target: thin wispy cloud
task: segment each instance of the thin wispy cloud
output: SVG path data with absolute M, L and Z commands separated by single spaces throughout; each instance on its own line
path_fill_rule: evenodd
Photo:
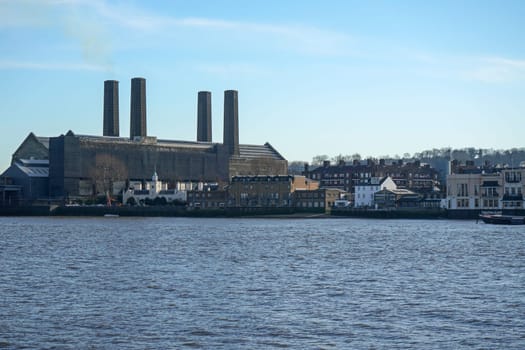
M 41 62 L 29 62 L 27 61 L 23 62 L 0 60 L 0 70 L 18 70 L 16 69 L 25 70 L 60 70 L 83 71 L 106 71 L 109 69 L 107 66 L 87 64 L 87 63 L 56 62 L 51 63 Z
M 336 32 L 308 26 L 300 25 L 267 24 L 261 23 L 222 20 L 203 18 L 185 18 L 181 19 L 174 18 L 164 23 L 182 27 L 205 28 L 216 30 L 233 30 L 244 33 L 269 35 L 294 41 L 300 44 L 314 44 L 319 45 L 321 42 L 325 48 L 331 45 L 341 44 L 346 41 L 350 41 L 353 39 L 344 33 Z
M 31 26 L 52 25 L 60 27 L 65 35 L 81 48 L 87 67 L 107 67 L 112 66 L 114 52 L 142 49 L 145 45 L 163 47 L 167 42 L 174 43 L 183 50 L 215 45 L 221 48 L 238 50 L 242 54 L 250 55 L 261 50 L 267 53 L 275 52 L 277 56 L 286 52 L 305 56 L 320 57 L 342 56 L 349 58 L 345 64 L 352 69 L 355 65 L 354 59 L 369 65 L 375 64 L 384 69 L 406 70 L 407 75 L 416 70 L 418 74 L 432 78 L 463 79 L 488 83 L 506 83 L 525 80 L 525 61 L 500 57 L 465 57 L 444 53 L 424 52 L 401 47 L 399 43 L 392 44 L 372 38 L 360 39 L 352 34 L 302 24 L 253 22 L 201 17 L 179 17 L 169 14 L 152 12 L 125 2 L 112 2 L 105 0 L 1 0 L 0 28 L 8 26 Z M 258 73 L 262 67 L 217 65 L 211 62 L 197 68 L 202 71 L 217 74 L 236 71 L 240 74 Z M 216 33 L 228 35 L 229 41 L 214 42 L 222 37 Z M 174 40 L 178 35 L 183 36 L 183 40 Z M 194 37 L 199 40 L 188 39 Z
M 197 71 L 203 72 L 214 75 L 223 77 L 227 77 L 249 75 L 250 77 L 259 76 L 266 76 L 272 72 L 264 68 L 259 65 L 246 63 L 228 63 L 224 64 L 206 63 L 196 64 L 193 68 Z
M 464 76 L 468 79 L 488 83 L 506 83 L 520 81 L 525 81 L 525 60 L 519 60 L 500 57 L 487 57 L 477 59 L 474 63 L 474 67 L 464 72 Z
M 440 53 L 409 50 L 401 50 L 388 58 L 394 63 L 398 63 L 403 62 L 408 67 L 408 71 L 418 72 L 419 75 L 431 78 L 452 80 L 471 81 L 492 84 L 513 83 L 511 82 L 525 81 L 525 60 L 516 59 L 499 56 L 457 55 L 450 53 Z
M 304 25 L 248 22 L 220 19 L 193 17 L 181 18 L 174 16 L 148 12 L 141 8 L 137 8 L 125 3 L 113 3 L 103 0 L 23 0 L 19 1 L 11 0 L 3 0 L 0 4 L 4 4 L 20 15 L 12 16 L 10 20 L 0 17 L 3 26 L 30 26 L 42 21 L 42 15 L 33 16 L 33 13 L 40 13 L 54 11 L 59 11 L 59 17 L 61 21 L 68 28 L 72 28 L 68 23 L 74 22 L 85 27 L 89 25 L 96 31 L 106 28 L 114 30 L 130 31 L 127 35 L 139 34 L 143 36 L 152 35 L 170 36 L 173 30 L 182 29 L 225 31 L 232 31 L 239 37 L 251 38 L 253 42 L 266 38 L 268 42 L 278 46 L 282 50 L 294 50 L 305 53 L 314 54 L 339 54 L 348 48 L 348 44 L 352 39 L 347 34 Z
M 169 33 L 170 30 L 185 29 L 223 31 L 231 31 L 238 35 L 254 39 L 267 37 L 275 43 L 285 43 L 281 48 L 293 49 L 314 54 L 335 54 L 346 48 L 350 38 L 345 34 L 313 27 L 300 25 L 258 23 L 208 18 L 193 17 L 181 18 L 149 13 L 129 7 L 116 7 L 108 5 L 104 0 L 86 3 L 94 8 L 99 15 L 124 28 L 153 32 L 157 34 Z

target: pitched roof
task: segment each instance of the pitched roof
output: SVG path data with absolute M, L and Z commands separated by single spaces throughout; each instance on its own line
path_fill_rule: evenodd
M 36 136 L 36 138 L 45 148 L 49 149 L 49 140 L 50 138 L 48 137 Z
M 265 145 L 254 145 L 240 144 L 239 149 L 240 157 L 247 159 L 270 158 L 276 160 L 286 160 L 283 156 L 268 143 L 263 144 Z M 150 142 L 158 146 L 178 148 L 198 149 L 203 150 L 212 149 L 218 145 L 219 143 L 190 141 L 170 140 L 157 139 L 154 137 L 150 137 Z M 134 144 L 137 142 L 132 140 L 127 137 L 117 137 L 101 136 L 83 135 L 75 134 L 70 132 L 67 134 L 77 136 L 80 140 L 84 140 L 92 142 L 112 142 Z M 148 138 L 145 138 L 145 143 L 148 143 Z
M 240 158 L 252 159 L 255 158 L 271 158 L 277 160 L 285 160 L 268 142 L 263 145 L 242 145 L 244 144 L 239 145 Z
M 17 162 L 13 165 L 15 166 L 19 169 L 25 174 L 30 177 L 48 177 L 49 175 L 49 167 L 44 167 L 40 165 L 36 166 L 25 166 L 22 164 Z
M 20 150 L 24 148 L 27 144 L 29 142 L 32 140 L 41 145 L 46 151 L 44 152 L 49 152 L 49 137 L 45 137 L 37 136 L 32 132 L 31 131 L 28 135 L 22 142 L 15 151 L 14 155 L 18 154 Z

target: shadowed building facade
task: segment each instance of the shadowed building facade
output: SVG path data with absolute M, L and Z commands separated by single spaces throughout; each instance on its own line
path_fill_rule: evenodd
M 130 137 L 118 137 L 118 130 L 118 86 L 118 82 L 114 81 L 105 82 L 104 115 L 104 136 L 84 135 L 76 134 L 71 131 L 57 137 L 38 137 L 31 133 L 20 146 L 13 156 L 12 163 L 20 158 L 49 159 L 49 188 L 50 196 L 55 199 L 66 198 L 85 197 L 110 190 L 114 192 L 116 184 L 123 187 L 131 180 L 148 180 L 155 169 L 161 180 L 171 185 L 180 181 L 193 181 L 216 182 L 222 185 L 227 185 L 232 177 L 238 175 L 287 175 L 287 160 L 268 143 L 261 145 L 247 145 L 239 144 L 238 101 L 238 91 L 230 90 L 224 92 L 224 143 L 211 142 L 211 92 L 199 93 L 198 115 L 205 123 L 198 123 L 197 141 L 185 141 L 158 139 L 146 134 L 146 100 L 145 79 L 135 77 L 132 81 L 130 123 Z

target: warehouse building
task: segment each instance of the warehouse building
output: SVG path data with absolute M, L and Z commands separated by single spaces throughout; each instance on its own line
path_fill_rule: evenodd
M 83 135 L 69 131 L 65 134 L 55 137 L 38 137 L 31 133 L 23 142 L 13 155 L 11 166 L 24 159 L 47 160 L 49 165 L 48 171 L 49 197 L 53 199 L 70 199 L 86 197 L 106 193 L 114 193 L 117 185 L 124 189 L 129 180 L 145 180 L 150 178 L 155 169 L 163 181 L 172 186 L 179 182 L 190 181 L 215 182 L 226 185 L 231 177 L 239 175 L 264 175 L 287 174 L 287 160 L 268 143 L 261 145 L 251 145 L 239 144 L 239 129 L 238 92 L 234 90 L 224 91 L 224 135 L 222 143 L 212 142 L 211 133 L 211 93 L 203 91 L 198 93 L 197 141 L 164 140 L 147 134 L 146 93 L 146 82 L 144 78 L 133 78 L 131 84 L 130 137 L 119 136 L 118 82 L 113 80 L 105 81 L 104 86 L 103 136 Z

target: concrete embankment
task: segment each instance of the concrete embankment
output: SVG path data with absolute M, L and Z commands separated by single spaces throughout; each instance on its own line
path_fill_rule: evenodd
M 420 210 L 416 209 L 404 210 L 400 209 L 392 210 L 371 210 L 349 209 L 345 208 L 341 209 L 334 208 L 331 213 L 333 216 L 342 217 L 368 218 L 375 219 L 443 219 L 448 218 L 446 210 L 436 209 L 428 209 Z
M 47 206 L 30 206 L 8 207 L 0 207 L 0 216 L 47 216 L 51 215 L 51 211 L 55 208 L 45 205 Z
M 478 209 L 453 210 L 441 209 L 405 209 L 383 210 L 365 210 L 349 208 L 342 208 L 340 209 L 334 208 L 331 213 L 333 216 L 346 217 L 384 219 L 442 219 L 465 220 L 477 220 L 482 211 Z M 525 216 L 525 210 L 515 209 L 513 210 L 500 210 L 499 213 L 506 215 Z
M 95 216 L 116 215 L 126 217 L 256 217 L 260 216 L 271 217 L 326 217 L 323 211 L 318 209 L 313 210 L 297 210 L 293 208 L 247 208 L 199 209 L 189 210 L 184 206 L 122 206 L 118 207 L 96 206 L 42 206 L 40 207 L 30 207 L 0 208 L 0 216 Z
M 345 217 L 379 219 L 447 219 L 476 220 L 482 211 L 478 210 L 417 209 L 377 210 L 364 210 L 349 208 L 333 208 L 330 213 L 326 213 L 321 209 L 273 208 L 247 208 L 199 209 L 189 210 L 184 206 L 150 206 L 142 207 L 136 206 L 132 207 L 128 206 L 113 207 L 99 206 L 26 206 L 24 207 L 0 208 L 0 216 L 93 216 L 116 215 L 126 217 L 252 217 L 285 218 L 341 218 Z M 499 211 L 505 215 L 525 216 L 525 210 L 521 209 Z

